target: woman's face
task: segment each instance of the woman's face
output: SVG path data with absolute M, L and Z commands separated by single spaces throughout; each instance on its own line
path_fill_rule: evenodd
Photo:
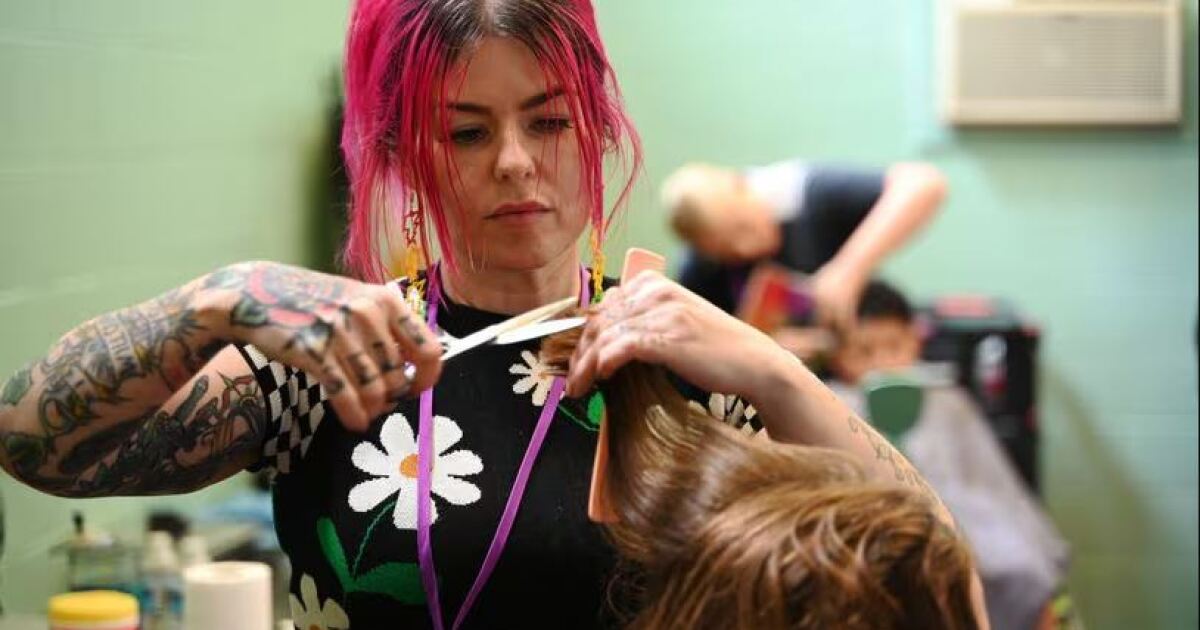
M 533 270 L 577 256 L 576 245 L 588 219 L 581 181 L 579 150 L 567 96 L 560 85 L 549 83 L 534 54 L 524 44 L 509 38 L 489 37 L 457 63 L 446 80 L 449 102 L 437 103 L 437 133 L 435 155 L 439 194 L 444 205 L 456 255 L 465 269 Z

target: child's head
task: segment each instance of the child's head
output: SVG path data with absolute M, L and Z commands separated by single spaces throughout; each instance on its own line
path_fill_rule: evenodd
M 911 307 L 903 295 L 893 287 L 879 280 L 873 280 L 867 285 L 860 298 L 857 320 L 851 329 L 844 331 L 832 360 L 832 367 L 837 377 L 847 383 L 856 384 L 867 374 L 873 371 L 899 370 L 912 366 L 919 358 L 921 343 L 915 324 Z

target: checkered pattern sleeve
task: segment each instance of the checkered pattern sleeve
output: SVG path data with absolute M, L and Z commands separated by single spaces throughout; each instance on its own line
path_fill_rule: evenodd
M 763 426 L 755 408 L 746 401 L 738 396 L 715 393 L 710 393 L 707 405 L 693 399 L 689 401 L 689 405 L 695 410 L 730 425 L 746 434 L 754 435 L 762 430 Z
M 729 425 L 746 434 L 756 434 L 764 428 L 754 407 L 747 401 L 738 396 L 705 391 L 671 374 L 671 381 L 678 391 L 689 403 L 693 410 Z
M 254 471 L 266 469 L 273 475 L 289 473 L 304 456 L 319 425 L 328 412 L 323 388 L 304 372 L 269 359 L 253 346 L 239 344 L 238 349 L 252 370 L 269 409 L 269 422 L 263 439 L 260 457 L 248 470 Z

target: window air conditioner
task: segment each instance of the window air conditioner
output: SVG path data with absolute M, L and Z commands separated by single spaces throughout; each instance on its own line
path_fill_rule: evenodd
M 941 116 L 948 123 L 963 125 L 1160 125 L 1180 122 L 1182 106 L 1182 8 L 1179 0 L 938 0 L 938 79 Z

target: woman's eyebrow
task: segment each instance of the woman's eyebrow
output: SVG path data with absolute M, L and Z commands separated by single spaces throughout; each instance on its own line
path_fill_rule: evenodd
M 547 103 L 565 94 L 565 90 L 560 87 L 539 94 L 524 101 L 520 106 L 521 111 L 532 109 Z
M 524 101 L 519 105 L 519 109 L 523 111 L 536 108 L 549 102 L 565 94 L 565 90 L 561 88 L 556 88 L 546 92 L 540 93 Z M 461 112 L 487 115 L 492 113 L 491 108 L 476 103 L 451 101 L 447 103 L 446 108 Z

